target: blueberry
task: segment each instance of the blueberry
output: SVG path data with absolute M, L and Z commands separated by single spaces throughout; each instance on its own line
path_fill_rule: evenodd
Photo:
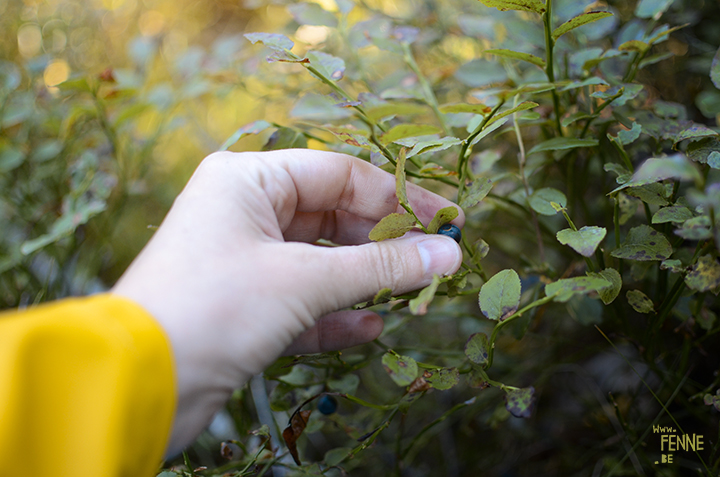
M 329 415 L 334 413 L 337 408 L 337 400 L 333 397 L 328 395 L 324 395 L 320 397 L 317 406 L 318 411 L 325 415 Z
M 457 242 L 460 243 L 461 237 L 461 233 L 460 229 L 456 226 L 448 223 L 443 225 L 439 228 L 437 233 L 448 236 L 452 238 Z

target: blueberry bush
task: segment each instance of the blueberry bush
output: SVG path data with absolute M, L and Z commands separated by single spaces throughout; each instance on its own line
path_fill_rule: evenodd
M 134 201 L 151 196 L 164 211 L 170 200 L 155 164 L 168 137 L 193 129 L 198 151 L 303 148 L 328 149 L 355 155 L 395 175 L 397 198 L 405 213 L 386 216 L 370 233 L 369 240 L 390 240 L 414 229 L 457 236 L 465 254 L 461 270 L 413 293 L 398 295 L 388 288 L 355 308 L 371 307 L 386 319 L 384 334 L 371 345 L 342 352 L 284 358 L 235 394 L 224 412 L 201 438 L 159 475 L 438 475 L 717 475 L 720 470 L 720 300 L 719 224 L 720 192 L 720 4 L 698 0 L 645 0 L 607 3 L 576 0 L 330 1 L 249 3 L 244 35 L 218 37 L 212 44 L 168 55 L 163 35 L 143 35 L 129 43 L 129 56 L 92 75 L 79 73 L 58 84 L 47 79 L 51 62 L 2 63 L 1 221 L 0 292 L 7 307 L 105 287 L 124 265 L 120 236 L 151 234 L 139 223 L 158 223 L 158 212 L 125 222 Z M 468 218 L 460 236 L 447 225 L 458 211 L 442 208 L 429 224 L 418 220 L 404 190 L 410 180 L 457 202 Z M 249 112 L 228 131 L 211 120 L 220 103 Z

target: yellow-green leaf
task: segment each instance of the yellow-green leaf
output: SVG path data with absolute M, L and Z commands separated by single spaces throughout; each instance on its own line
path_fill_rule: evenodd
M 616 258 L 643 261 L 666 260 L 673 252 L 672 246 L 663 234 L 646 225 L 641 225 L 631 229 L 622 245 L 618 248 L 612 251 L 611 255 Z
M 518 275 L 513 269 L 508 269 L 497 273 L 486 282 L 482 287 L 479 296 L 479 303 L 481 310 L 486 317 L 492 320 L 501 321 L 507 318 L 517 311 L 520 302 L 521 292 L 521 283 Z
M 418 367 L 416 362 L 413 358 L 405 356 L 399 356 L 392 353 L 385 353 L 382 358 L 382 365 L 393 381 L 400 386 L 406 386 L 412 383 L 417 376 L 418 371 Z
M 545 68 L 546 62 L 542 59 L 534 55 L 527 53 L 518 52 L 513 50 L 503 49 L 490 49 L 483 52 L 502 57 L 520 60 L 523 61 L 528 62 L 541 68 Z
M 654 312 L 654 305 L 651 299 L 646 295 L 642 292 L 638 290 L 629 290 L 626 295 L 628 302 L 632 307 L 636 311 L 640 313 L 647 313 Z
M 603 303 L 607 305 L 613 302 L 620 293 L 622 286 L 622 279 L 618 271 L 613 268 L 608 268 L 598 273 L 590 272 L 587 276 L 603 278 L 612 284 L 611 286 L 598 290 L 598 293 Z
M 586 294 L 592 291 L 599 291 L 607 287 L 612 286 L 612 283 L 604 278 L 597 276 L 583 276 L 559 280 L 546 285 L 545 292 L 547 296 L 555 296 L 554 301 L 559 302 L 567 302 L 573 295 L 580 294 Z
M 393 213 L 383 218 L 369 233 L 369 239 L 373 241 L 380 241 L 388 239 L 400 237 L 409 231 L 413 229 L 416 224 L 415 218 L 409 214 L 401 214 Z
M 408 201 L 406 189 L 406 177 L 405 168 L 407 148 L 401 148 L 397 158 L 395 177 L 396 175 L 396 195 L 400 204 L 408 205 Z
M 394 127 L 384 134 L 380 135 L 380 141 L 385 145 L 405 138 L 429 135 L 438 133 L 442 131 L 438 127 L 430 125 L 402 124 Z
M 567 21 L 562 24 L 552 32 L 553 39 L 556 40 L 566 33 L 581 26 L 613 15 L 612 13 L 605 11 L 592 11 L 577 16 Z
M 685 279 L 686 284 L 692 289 L 702 292 L 717 288 L 720 284 L 720 265 L 717 260 L 710 255 L 703 255 L 688 273 Z
M 414 315 L 423 315 L 427 312 L 427 308 L 434 298 L 435 294 L 440 283 L 440 277 L 434 274 L 432 282 L 419 293 L 417 297 L 410 300 L 409 305 L 410 312 Z
M 513 108 L 502 112 L 492 117 L 486 124 L 484 129 L 485 129 L 492 124 L 497 121 L 507 116 L 516 112 L 531 109 L 537 107 L 539 104 L 531 101 L 525 101 Z
M 487 335 L 483 333 L 476 333 L 471 335 L 465 345 L 464 351 L 469 360 L 476 364 L 485 365 L 489 359 L 489 344 Z
M 451 206 L 438 210 L 433 218 L 427 228 L 429 233 L 433 234 L 437 233 L 438 229 L 443 225 L 450 222 L 454 219 L 459 215 L 458 209 L 454 206 Z
M 474 206 L 484 199 L 493 187 L 493 182 L 489 179 L 481 179 L 479 178 L 469 184 L 460 202 L 460 206 L 464 209 Z
M 391 300 L 392 296 L 392 290 L 389 288 L 383 288 L 376 294 L 373 300 L 374 305 L 385 303 Z
M 447 390 L 458 384 L 459 380 L 459 370 L 454 367 L 449 367 L 430 371 L 431 376 L 425 378 L 428 384 L 433 388 L 440 390 Z
M 496 8 L 501 11 L 512 10 L 528 11 L 540 14 L 544 13 L 546 11 L 545 4 L 542 0 L 480 0 L 480 2 L 489 7 Z
M 606 229 L 602 227 L 592 226 L 585 226 L 578 230 L 566 229 L 559 231 L 556 235 L 558 241 L 564 245 L 568 245 L 580 254 L 586 257 L 591 257 L 599 245 L 605 237 L 606 233 Z
M 482 104 L 455 103 L 457 104 L 450 104 L 439 107 L 440 112 L 445 113 L 469 113 L 485 115 L 493 110 L 489 107 Z
M 631 40 L 626 42 L 625 42 L 618 47 L 618 50 L 623 51 L 632 51 L 641 53 L 647 50 L 650 46 L 646 43 L 640 40 Z

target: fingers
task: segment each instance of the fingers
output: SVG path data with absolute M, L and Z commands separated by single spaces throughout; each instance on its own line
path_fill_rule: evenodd
M 297 199 L 296 212 L 314 213 L 337 210 L 343 210 L 357 217 L 377 221 L 391 213 L 401 211 L 395 193 L 395 176 L 366 162 L 348 155 L 331 152 L 299 149 L 295 150 L 276 151 L 264 154 L 261 159 L 269 164 L 279 166 L 287 172 L 292 179 Z M 427 224 L 439 209 L 450 206 L 457 206 L 448 200 L 409 182 L 407 186 L 408 198 L 415 212 L 422 221 Z M 464 223 L 464 213 L 459 207 L 459 217 L 452 222 L 461 227 Z M 276 212 L 281 216 L 277 207 L 283 207 L 279 202 L 276 206 Z M 286 223 L 282 230 L 286 229 L 291 225 Z
M 370 299 L 382 288 L 390 288 L 397 295 L 424 287 L 431 282 L 434 274 L 442 276 L 452 274 L 459 268 L 462 261 L 462 254 L 459 246 L 453 239 L 440 235 L 428 235 L 417 233 L 402 238 L 353 246 L 329 248 L 298 244 L 291 248 L 302 260 L 288 257 L 285 263 L 302 263 L 282 280 L 282 287 L 289 291 L 300 282 L 308 293 L 303 298 L 310 308 L 311 313 L 317 316 Z
M 319 319 L 314 326 L 297 337 L 293 343 L 285 350 L 284 355 L 305 354 L 310 354 L 341 350 L 369 342 L 377 338 L 383 330 L 383 321 L 377 314 L 366 310 L 359 310 L 355 311 L 342 311 L 329 314 Z
M 341 245 L 357 245 L 369 242 L 368 235 L 378 221 L 355 216 L 342 210 L 333 211 L 310 213 L 298 212 L 288 227 L 283 233 L 285 240 L 311 243 L 321 239 L 325 239 Z

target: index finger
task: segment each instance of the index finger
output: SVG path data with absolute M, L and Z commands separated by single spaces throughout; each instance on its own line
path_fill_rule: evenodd
M 391 213 L 401 211 L 396 195 L 395 176 L 373 165 L 357 158 L 344 154 L 333 152 L 301 149 L 266 152 L 262 158 L 268 165 L 280 167 L 286 171 L 292 179 L 297 199 L 296 211 L 308 213 L 342 210 L 361 218 L 378 221 Z M 458 209 L 458 217 L 452 222 L 461 227 L 464 223 L 465 219 L 462 209 L 452 202 L 413 183 L 407 183 L 408 199 L 414 211 L 424 223 L 429 222 L 438 210 L 452 205 Z M 276 212 L 280 216 L 281 203 L 274 204 Z

